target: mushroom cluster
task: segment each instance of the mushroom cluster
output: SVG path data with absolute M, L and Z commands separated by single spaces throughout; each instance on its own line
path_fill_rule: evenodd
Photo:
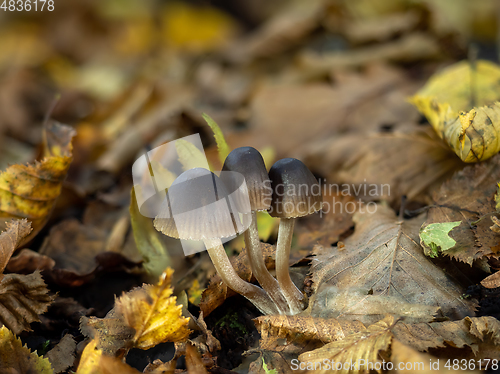
M 264 314 L 294 315 L 304 310 L 307 302 L 305 296 L 292 282 L 289 272 L 289 258 L 295 218 L 311 214 L 321 209 L 322 197 L 318 182 L 306 166 L 299 160 L 290 158 L 279 160 L 273 165 L 268 174 L 261 154 L 253 147 L 242 147 L 234 150 L 227 156 L 219 177 L 205 169 L 198 168 L 187 170 L 176 179 L 169 189 L 154 223 L 156 229 L 166 235 L 176 238 L 203 241 L 218 274 L 227 286 L 247 298 Z M 271 216 L 280 218 L 276 255 L 276 280 L 266 267 L 257 228 L 257 211 L 268 211 Z M 232 267 L 222 244 L 222 239 L 228 238 L 243 233 L 251 270 L 261 287 L 242 280 Z

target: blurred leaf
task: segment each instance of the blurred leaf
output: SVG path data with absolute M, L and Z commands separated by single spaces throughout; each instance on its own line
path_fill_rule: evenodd
M 498 183 L 498 186 L 497 191 L 495 195 L 495 207 L 496 211 L 500 213 L 500 183 Z
M 45 356 L 49 361 L 55 373 L 60 373 L 64 371 L 73 365 L 75 358 L 76 342 L 71 334 L 66 334 L 59 342 L 56 346 L 49 351 Z
M 195 52 L 202 52 L 216 49 L 226 42 L 234 32 L 234 28 L 235 24 L 229 16 L 214 8 L 208 7 L 195 7 L 185 3 L 177 2 L 168 2 L 163 13 L 163 34 L 167 45 L 172 47 Z
M 0 282 L 3 277 L 3 272 L 12 255 L 19 244 L 31 231 L 31 223 L 25 219 L 21 220 L 15 220 L 6 223 L 6 230 L 0 234 Z
M 189 302 L 195 305 L 199 304 L 201 300 L 202 294 L 205 289 L 200 286 L 198 279 L 194 279 L 191 286 L 187 291 L 189 298 Z
M 70 127 L 52 121 L 47 127 L 45 135 L 45 157 L 41 162 L 25 165 L 16 164 L 9 167 L 4 172 L 0 173 L 0 222 L 7 218 L 28 218 L 32 223 L 33 232 L 20 243 L 20 246 L 32 239 L 43 227 L 48 219 L 60 192 L 72 159 L 72 152 L 71 139 L 76 132 Z M 4 224 L 0 223 L 0 229 L 4 228 Z
M 218 150 L 219 159 L 223 165 L 226 158 L 231 151 L 225 139 L 222 131 L 216 122 L 209 116 L 203 112 L 202 116 L 210 127 L 214 134 L 214 138 L 215 138 Z
M 439 251 L 443 252 L 453 247 L 457 243 L 448 235 L 452 229 L 460 225 L 462 221 L 457 221 L 455 222 L 436 223 L 423 226 L 421 227 L 419 237 L 420 235 L 420 242 L 424 249 L 425 254 L 433 258 L 439 256 Z
M 30 351 L 30 349 L 23 345 L 22 341 L 4 326 L 0 328 L 0 372 L 4 373 L 21 374 L 53 374 L 54 372 L 51 367 L 49 360 L 39 356 L 35 353 Z
M 263 357 L 262 356 L 263 367 L 266 374 L 277 374 L 277 371 L 274 369 L 270 370 L 265 362 Z
M 434 75 L 418 93 L 411 98 L 411 102 L 425 115 L 437 133 L 454 151 L 463 162 L 474 162 L 483 161 L 491 157 L 500 151 L 500 102 L 500 68 L 495 63 L 479 60 L 473 70 L 469 61 L 463 61 L 450 66 L 441 72 Z
M 160 276 L 167 267 L 171 265 L 171 259 L 161 234 L 156 230 L 154 228 L 152 220 L 140 214 L 134 188 L 133 188 L 131 193 L 130 212 L 131 222 L 136 245 L 144 260 L 143 266 L 150 274 L 156 278 Z M 154 176 L 157 176 L 156 171 Z
M 266 242 L 269 238 L 273 232 L 276 232 L 279 225 L 279 220 L 276 219 L 270 216 L 267 212 L 263 211 L 257 211 L 257 222 L 259 237 L 262 241 Z
M 38 315 L 44 313 L 56 296 L 47 295 L 49 291 L 41 276 L 39 270 L 34 273 L 29 275 L 9 274 L 5 275 L 0 284 L 0 325 L 4 325 L 12 331 L 17 334 L 25 330 L 31 331 L 30 322 L 39 322 L 40 320 Z
M 135 329 L 135 334 L 133 338 L 133 344 L 136 348 L 147 349 L 163 342 L 170 341 L 176 342 L 185 340 L 189 335 L 190 331 L 187 327 L 189 319 L 182 317 L 182 305 L 176 305 L 176 297 L 172 296 L 172 289 L 170 285 L 173 270 L 169 268 L 161 275 L 158 285 L 145 285 L 140 288 L 137 288 L 123 295 L 115 301 L 117 313 L 120 313 L 127 325 Z

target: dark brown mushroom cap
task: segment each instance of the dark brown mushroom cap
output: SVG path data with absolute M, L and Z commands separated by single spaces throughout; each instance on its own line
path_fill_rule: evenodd
M 250 211 L 244 212 L 236 210 L 234 202 L 220 179 L 214 173 L 202 168 L 194 168 L 184 172 L 173 182 L 168 191 L 166 198 L 163 202 L 158 215 L 154 221 L 154 225 L 157 230 L 168 236 L 180 239 L 198 240 L 231 237 L 247 229 L 251 220 Z
M 291 218 L 302 217 L 313 213 L 321 209 L 322 201 L 321 186 L 308 168 L 299 160 L 292 158 L 286 158 L 277 161 L 270 169 L 269 174 L 273 191 L 272 201 L 269 213 L 272 217 Z
M 251 209 L 252 211 L 266 210 L 270 207 L 272 195 L 271 185 L 265 165 L 264 161 L 259 151 L 252 147 L 241 147 L 233 150 L 227 157 L 222 168 L 222 172 L 230 171 L 240 173 L 245 179 L 247 185 Z M 231 174 L 221 173 L 221 178 L 230 192 L 230 193 L 240 187 L 238 181 L 230 178 Z

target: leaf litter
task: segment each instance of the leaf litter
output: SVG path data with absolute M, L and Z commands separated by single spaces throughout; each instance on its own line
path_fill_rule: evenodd
M 54 11 L 37 17 L 14 13 L 0 27 L 0 166 L 0 232 L 0 352 L 0 371 L 44 373 L 234 372 L 289 373 L 293 364 L 362 358 L 374 362 L 434 362 L 451 358 L 498 359 L 499 276 L 498 119 L 497 64 L 484 60 L 496 37 L 494 2 L 475 3 L 384 1 L 249 1 L 210 4 L 113 1 L 96 4 L 77 0 L 72 6 L 57 3 Z M 251 145 L 263 153 L 268 169 L 277 158 L 294 157 L 304 160 L 319 179 L 340 189 L 325 192 L 323 213 L 297 221 L 289 263 L 294 283 L 308 295 L 309 307 L 298 316 L 262 315 L 221 282 L 204 253 L 184 257 L 179 243 L 155 232 L 149 219 L 140 215 L 132 190 L 130 167 L 134 160 L 162 143 L 200 132 L 210 166 L 217 172 L 231 148 Z M 277 222 L 264 213 L 257 217 L 267 269 L 275 275 Z M 254 283 L 242 239 L 225 246 L 240 277 Z M 479 57 L 463 48 L 476 38 L 482 41 Z M 44 127 L 41 121 L 56 96 L 60 97 Z M 164 165 L 152 164 L 154 172 L 173 179 Z M 181 153 L 191 154 L 194 150 L 180 143 Z M 194 159 L 205 164 L 201 152 Z

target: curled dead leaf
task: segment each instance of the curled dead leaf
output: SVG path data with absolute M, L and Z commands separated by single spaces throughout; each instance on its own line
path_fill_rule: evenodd
M 13 373 L 54 374 L 48 359 L 38 356 L 35 352 L 31 352 L 30 349 L 23 345 L 20 339 L 14 335 L 11 331 L 4 326 L 0 327 L 0 372 L 5 373 Z
M 21 245 L 29 241 L 40 231 L 47 221 L 57 199 L 61 192 L 62 185 L 72 160 L 72 153 L 71 138 L 75 135 L 75 131 L 70 127 L 52 121 L 46 128 L 45 157 L 41 162 L 25 165 L 12 165 L 0 174 L 0 221 L 4 221 L 5 218 L 27 218 L 32 222 L 33 232 L 22 241 Z M 3 222 L 0 223 L 0 229 L 4 228 Z
M 44 313 L 55 297 L 48 294 L 48 290 L 41 276 L 40 272 L 36 271 L 35 273 L 28 275 L 9 274 L 5 276 L 0 283 L 0 325 L 4 325 L 16 334 L 26 330 L 31 330 L 30 325 L 31 322 L 40 321 L 38 315 Z
M 3 272 L 15 250 L 25 237 L 28 236 L 31 231 L 31 223 L 24 219 L 22 220 L 15 220 L 6 223 L 6 230 L 0 234 L 0 282 L 3 277 Z

